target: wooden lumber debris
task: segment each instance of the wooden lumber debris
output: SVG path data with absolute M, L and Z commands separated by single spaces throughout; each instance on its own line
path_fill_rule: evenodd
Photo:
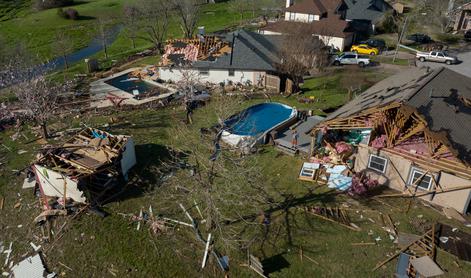
M 418 239 L 409 244 L 401 249 L 401 250 L 397 252 L 392 256 L 385 260 L 377 264 L 375 268 L 372 271 L 376 270 L 397 257 L 402 253 L 406 253 L 412 256 L 416 257 L 420 257 L 427 256 L 431 258 L 435 258 L 436 246 L 435 237 L 436 239 L 436 225 L 433 225 L 431 229 L 424 234 Z
M 327 207 L 305 207 L 305 211 L 320 218 L 331 222 L 336 223 L 342 226 L 355 231 L 361 231 L 361 228 L 359 227 L 351 221 L 346 210 L 338 207 L 333 208 Z
M 261 277 L 268 278 L 265 274 L 262 263 L 261 263 L 260 259 L 252 255 L 248 252 L 248 265 L 250 269 L 251 269 L 261 276 Z

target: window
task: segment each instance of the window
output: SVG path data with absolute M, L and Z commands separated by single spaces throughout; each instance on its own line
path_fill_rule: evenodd
M 439 52 L 438 54 L 437 52 L 437 56 L 440 57 L 445 57 L 444 54 Z
M 425 175 L 424 176 L 425 172 L 417 168 L 413 167 L 411 170 L 409 179 L 408 184 L 410 186 L 414 185 L 421 189 L 426 190 L 430 190 L 432 183 L 433 179 L 431 175 L 427 174 Z
M 294 21 L 296 17 L 296 13 L 290 13 L 289 17 L 290 21 Z
M 310 22 L 314 21 L 314 15 L 310 14 L 308 16 L 308 22 Z
M 349 54 L 345 55 L 341 58 L 348 59 L 355 58 L 355 55 Z
M 205 76 L 209 76 L 209 69 L 199 69 L 199 75 Z
M 435 52 L 431 52 L 431 54 L 429 55 L 435 56 L 438 54 Z
M 235 70 L 233 69 L 229 69 L 228 72 L 228 76 L 235 76 Z
M 385 158 L 371 154 L 369 159 L 368 168 L 371 169 L 381 172 L 381 173 L 385 173 L 386 168 L 388 160 Z

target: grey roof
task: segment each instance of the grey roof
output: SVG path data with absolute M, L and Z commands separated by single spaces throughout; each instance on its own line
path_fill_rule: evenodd
M 343 0 L 348 7 L 346 13 L 346 19 L 351 20 L 361 20 L 370 21 L 375 23 L 383 16 L 385 12 L 391 9 L 391 7 L 388 3 L 383 0 Z
M 326 121 L 336 118 L 343 118 L 355 115 L 369 108 L 380 107 L 395 102 L 399 102 L 415 108 L 424 117 L 430 130 L 445 135 L 453 148 L 459 152 L 458 158 L 471 162 L 471 107 L 464 103 L 461 98 L 471 100 L 471 78 L 444 67 L 431 71 L 425 68 L 405 70 L 378 83 L 327 117 Z
M 220 57 L 218 57 L 213 61 L 197 61 L 193 63 L 193 67 L 202 68 L 227 69 L 240 69 L 255 70 L 274 71 L 276 70 L 275 65 L 280 62 L 280 58 L 277 53 L 282 43 L 282 35 L 266 35 L 244 30 L 239 30 L 225 35 L 223 39 L 231 43 L 232 51 Z

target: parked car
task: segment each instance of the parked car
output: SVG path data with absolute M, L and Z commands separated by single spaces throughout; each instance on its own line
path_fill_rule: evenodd
M 471 30 L 469 30 L 465 32 L 464 37 L 465 41 L 471 41 Z
M 368 40 L 360 42 L 359 44 L 365 44 L 371 47 L 373 47 L 379 49 L 381 51 L 387 48 L 386 46 L 386 42 L 384 40 L 380 39 L 368 39 Z
M 336 56 L 333 63 L 335 66 L 346 65 L 358 65 L 361 67 L 363 67 L 369 64 L 370 64 L 370 60 L 368 56 L 360 55 L 358 53 L 350 52 L 345 52 L 340 55 Z
M 450 56 L 445 52 L 437 51 L 432 51 L 430 52 L 417 52 L 416 57 L 418 59 L 422 62 L 427 61 L 440 62 L 448 64 L 448 65 L 455 64 L 459 61 L 456 57 Z
M 428 35 L 420 33 L 416 33 L 407 36 L 406 39 L 412 41 L 416 43 L 422 44 L 429 43 L 433 41 Z
M 357 45 L 353 45 L 351 48 L 351 51 L 360 54 L 373 55 L 377 55 L 379 54 L 379 50 L 377 48 L 371 47 L 365 44 L 361 44 Z

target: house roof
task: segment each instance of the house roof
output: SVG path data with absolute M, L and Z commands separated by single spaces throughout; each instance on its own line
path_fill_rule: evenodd
M 367 21 L 376 22 L 384 15 L 384 13 L 392 8 L 388 3 L 383 0 L 343 0 L 347 6 L 346 15 L 346 19 L 351 20 L 363 20 Z
M 291 12 L 299 13 L 308 14 L 322 15 L 326 13 L 335 13 L 339 7 L 343 4 L 343 0 L 302 0 L 287 8 L 286 7 L 286 11 Z
M 326 8 L 323 4 L 321 0 L 303 0 L 302 2 L 296 3 L 290 7 L 286 8 L 286 11 L 291 12 L 307 14 L 311 14 L 320 15 L 327 13 L 327 9 Z
M 338 37 L 344 38 L 350 36 L 352 33 L 348 31 L 349 26 L 349 22 L 342 20 L 340 16 L 336 15 L 332 15 L 318 21 L 314 21 L 309 23 L 300 22 L 284 21 L 280 21 L 268 24 L 260 30 L 275 32 L 280 33 L 286 33 L 291 31 L 289 30 L 296 30 L 296 27 L 303 26 L 309 29 L 309 32 L 315 35 Z
M 228 33 L 222 39 L 230 43 L 231 51 L 221 56 L 211 60 L 199 60 L 194 62 L 192 66 L 199 68 L 232 69 L 244 69 L 253 70 L 276 71 L 275 64 L 280 63 L 280 58 L 277 53 L 281 46 L 283 40 L 281 36 L 268 36 L 244 30 L 239 30 L 239 31 Z
M 459 158 L 467 161 L 471 161 L 471 118 L 471 84 L 471 78 L 446 68 L 441 68 L 431 71 L 424 68 L 403 71 L 378 83 L 327 117 L 326 121 L 336 118 L 343 118 L 355 115 L 369 108 L 380 107 L 395 102 L 415 108 L 427 123 L 428 129 L 434 132 L 443 133 L 451 144 L 453 148 L 459 152 Z

